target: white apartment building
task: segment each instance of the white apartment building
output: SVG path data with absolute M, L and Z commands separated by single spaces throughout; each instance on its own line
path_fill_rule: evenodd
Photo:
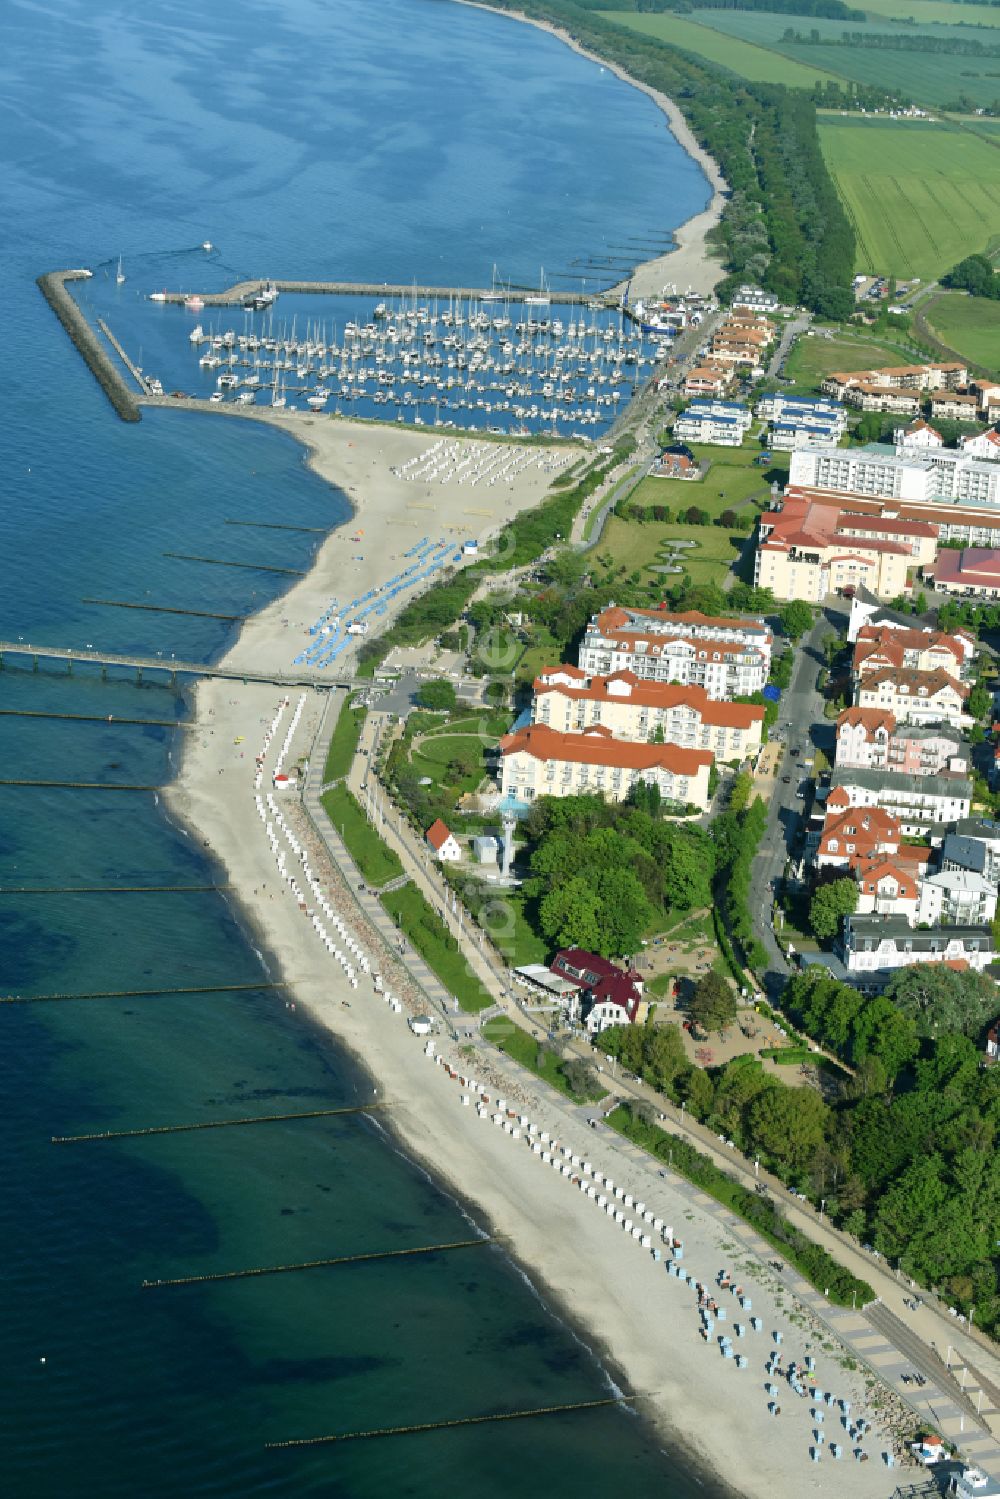
M 921 879 L 915 924 L 936 927 L 953 925 L 958 926 L 987 926 L 993 921 L 997 906 L 997 886 L 981 875 L 968 871 L 951 870 L 928 875 Z
M 542 724 L 532 724 L 500 740 L 502 795 L 516 802 L 530 803 L 542 796 L 562 797 L 591 793 L 613 802 L 624 801 L 634 786 L 640 782 L 657 787 L 664 801 L 683 807 L 690 804 L 705 812 L 709 803 L 709 772 L 715 759 L 710 751 L 684 748 L 675 745 L 628 742 L 613 739 L 607 729 L 598 727 L 582 733 L 562 734 Z
M 531 720 L 564 733 L 576 733 L 602 725 L 617 739 L 648 742 L 657 739 L 683 747 L 711 750 L 719 761 L 732 761 L 756 754 L 760 747 L 765 710 L 763 706 L 723 702 L 710 698 L 701 686 L 642 681 L 632 672 L 621 672 L 605 677 L 591 675 L 577 667 L 561 666 L 546 669 L 535 681 Z
M 898 723 L 913 724 L 943 723 L 954 728 L 965 727 L 968 721 L 964 709 L 970 688 L 942 671 L 924 672 L 908 669 L 889 668 L 870 673 L 857 682 L 855 706 L 891 712 Z
M 882 989 L 896 969 L 926 962 L 964 962 L 977 971 L 983 971 L 994 959 L 994 945 L 989 928 L 978 926 L 948 926 L 929 931 L 913 930 L 904 916 L 856 915 L 845 917 L 841 947 L 845 967 L 862 988 Z
M 918 725 L 897 724 L 892 713 L 855 707 L 844 710 L 837 719 L 835 756 L 838 769 L 889 770 L 922 778 L 946 771 L 967 774 L 969 761 L 964 739 L 959 730 L 940 724 Z
M 664 611 L 623 608 L 612 605 L 590 619 L 579 654 L 579 667 L 589 675 L 609 676 L 627 670 L 642 680 L 700 685 L 711 699 L 724 700 L 751 694 L 764 688 L 769 675 L 773 640 L 770 630 L 762 620 L 708 617 L 695 610 L 673 615 Z
M 861 807 L 878 807 L 898 820 L 904 835 L 917 836 L 953 823 L 969 815 L 973 790 L 972 782 L 964 777 L 944 774 L 915 777 L 890 771 L 835 768 L 831 774 L 831 787 L 826 803 L 827 813 Z
M 875 444 L 853 449 L 834 447 L 802 449 L 793 453 L 790 466 L 789 485 L 931 505 L 946 502 L 965 505 L 1000 506 L 1000 465 L 988 460 L 974 458 L 955 450 L 930 448 L 899 453 L 891 448 Z

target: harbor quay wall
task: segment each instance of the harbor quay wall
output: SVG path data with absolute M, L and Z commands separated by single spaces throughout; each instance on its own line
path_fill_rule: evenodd
M 225 306 L 239 304 L 246 298 L 260 295 L 268 285 L 280 293 L 375 296 L 381 298 L 464 299 L 486 299 L 522 302 L 540 294 L 530 289 L 487 288 L 401 284 L 275 279 L 246 279 L 221 292 L 196 294 L 204 306 Z M 600 294 L 587 294 L 565 291 L 547 291 L 545 295 L 553 305 L 585 305 L 593 301 L 601 301 L 610 306 L 617 305 L 618 298 Z M 164 292 L 158 294 L 158 299 L 167 303 L 184 304 L 193 293 Z
M 45 273 L 37 278 L 37 285 L 80 354 L 91 370 L 119 417 L 125 422 L 137 422 L 141 420 L 141 411 L 138 401 L 109 356 L 101 346 L 76 302 L 65 287 L 67 282 L 89 278 L 89 271 L 72 269 Z

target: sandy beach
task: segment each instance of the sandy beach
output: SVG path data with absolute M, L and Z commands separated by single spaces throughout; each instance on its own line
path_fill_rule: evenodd
M 494 1099 L 501 1086 L 519 1110 L 644 1200 L 685 1242 L 684 1268 L 709 1283 L 724 1265 L 745 1279 L 764 1330 L 747 1336 L 748 1368 L 740 1369 L 701 1333 L 695 1297 L 576 1187 L 528 1148 L 460 1102 L 464 1090 L 427 1056 L 406 1023 L 407 1013 L 426 1010 L 413 984 L 362 917 L 354 891 L 329 862 L 295 795 L 280 798 L 281 817 L 308 858 L 320 897 L 305 889 L 302 905 L 279 875 L 265 823 L 276 815 L 255 806 L 256 757 L 282 696 L 276 687 L 203 680 L 195 690 L 195 730 L 185 736 L 183 766 L 167 804 L 223 862 L 245 912 L 293 986 L 289 1000 L 335 1034 L 371 1072 L 403 1146 L 459 1194 L 481 1221 L 491 1223 L 539 1290 L 567 1313 L 662 1432 L 667 1452 L 685 1451 L 742 1496 L 821 1492 L 862 1496 L 889 1495 L 896 1484 L 879 1459 L 886 1440 L 876 1430 L 863 1440 L 871 1460 L 856 1463 L 836 1409 L 827 1411 L 826 1441 L 844 1441 L 844 1459 L 811 1461 L 811 1401 L 797 1399 L 779 1378 L 781 1416 L 769 1416 L 764 1365 L 782 1328 L 781 1359 L 816 1354 L 819 1385 L 850 1401 L 854 1416 L 868 1412 L 861 1374 L 839 1366 L 837 1347 L 766 1268 L 739 1247 L 730 1230 L 686 1191 L 590 1128 L 582 1112 L 546 1093 L 488 1047 L 462 1054 L 440 1036 L 439 1046 L 465 1074 L 474 1074 Z M 285 667 L 304 631 L 331 594 L 344 591 L 345 557 L 361 556 L 350 583 L 373 587 L 398 570 L 398 552 L 418 534 L 469 530 L 474 509 L 481 536 L 521 504 L 537 503 L 550 477 L 531 469 L 510 493 L 452 485 L 427 486 L 436 510 L 417 510 L 417 531 L 408 521 L 408 501 L 428 504 L 419 485 L 395 478 L 390 469 L 436 439 L 430 435 L 344 423 L 323 423 L 289 413 L 271 419 L 309 443 L 315 469 L 346 488 L 356 515 L 324 544 L 308 577 L 246 625 L 229 659 Z M 404 1009 L 394 1013 L 361 970 L 352 981 L 317 934 L 314 919 L 321 900 L 331 905 Z M 285 768 L 309 754 L 324 714 L 328 693 L 306 690 Z M 295 693 L 262 763 L 261 797 L 269 793 L 276 756 L 301 694 Z M 363 532 L 363 552 L 348 539 Z M 731 1304 L 729 1326 L 741 1312 Z
M 456 0 L 461 3 L 531 25 L 555 37 L 578 53 L 649 97 L 665 115 L 670 131 L 681 146 L 702 168 L 712 188 L 712 196 L 707 206 L 675 230 L 676 247 L 666 254 L 641 263 L 608 293 L 621 296 L 631 282 L 631 299 L 658 297 L 665 286 L 672 285 L 679 292 L 711 292 L 724 274 L 720 260 L 711 253 L 705 236 L 719 222 L 727 193 L 727 185 L 716 162 L 698 142 L 678 105 L 668 96 L 628 74 L 623 68 L 589 51 L 562 28 L 517 11 L 501 10 L 477 0 Z

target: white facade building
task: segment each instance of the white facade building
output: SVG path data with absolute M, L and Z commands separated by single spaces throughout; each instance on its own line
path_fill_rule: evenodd
M 620 608 L 612 605 L 590 619 L 578 657 L 579 667 L 592 676 L 608 676 L 627 670 L 643 680 L 692 684 L 703 687 L 710 698 L 722 700 L 751 694 L 765 687 L 770 671 L 773 636 L 763 620 L 709 617 L 692 610 L 677 615 L 661 611 Z

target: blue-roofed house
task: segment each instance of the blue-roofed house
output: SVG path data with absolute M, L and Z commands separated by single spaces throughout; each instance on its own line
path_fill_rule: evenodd
M 740 446 L 751 425 L 752 417 L 748 408 L 740 403 L 711 400 L 696 400 L 676 419 L 673 430 L 674 439 L 712 445 Z

